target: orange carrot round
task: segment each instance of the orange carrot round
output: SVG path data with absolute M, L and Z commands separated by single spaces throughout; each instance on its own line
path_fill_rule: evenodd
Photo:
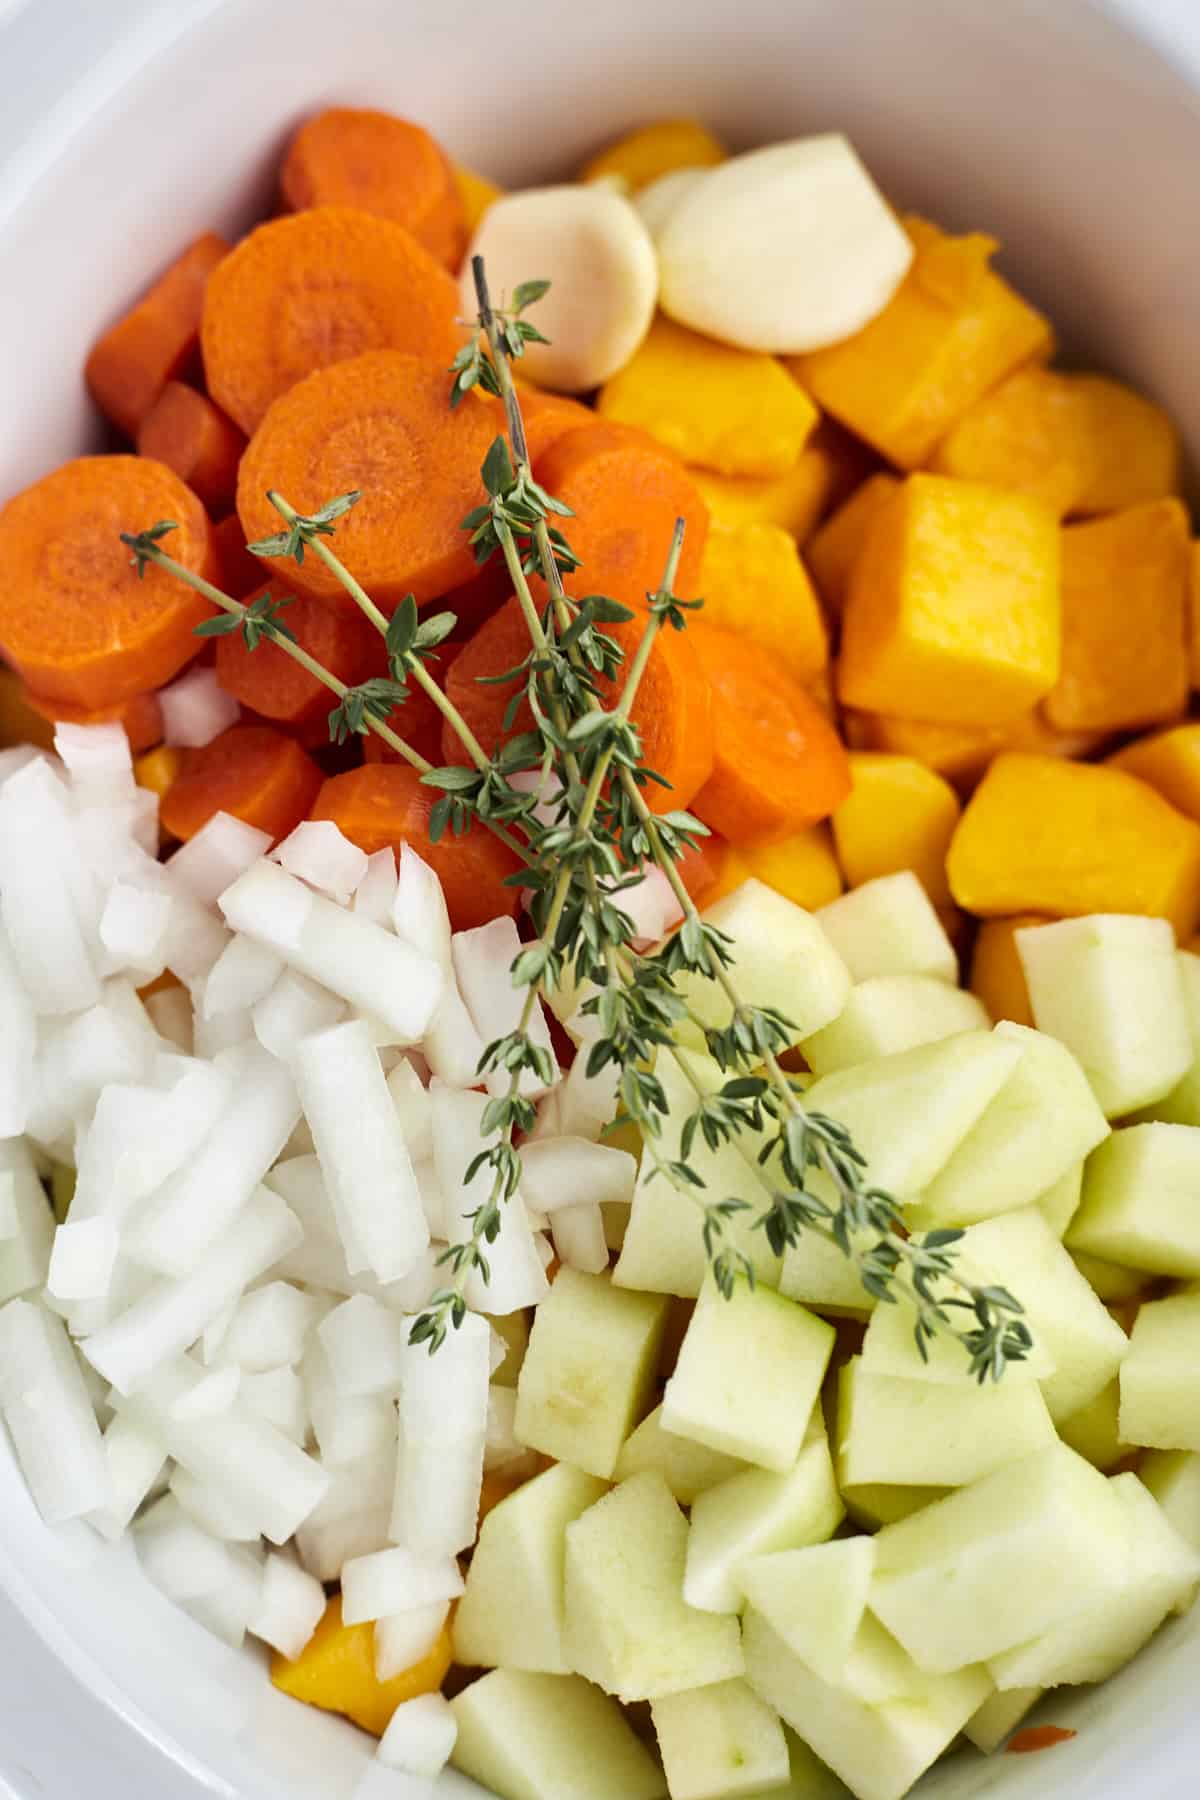
M 95 456 L 71 461 L 14 497 L 0 513 L 0 649 L 37 694 L 91 710 L 118 705 L 171 679 L 202 647 L 193 629 L 212 609 L 174 577 L 150 565 L 140 581 L 119 533 L 136 532 L 165 519 L 177 522 L 165 546 L 176 561 L 211 579 L 218 573 L 210 523 L 198 499 L 171 470 L 152 460 L 129 456 Z
M 697 839 L 695 847 L 684 848 L 678 859 L 679 874 L 690 896 L 700 907 L 704 906 L 706 897 L 718 883 L 728 852 L 728 843 L 717 834 L 711 834 Z
M 471 579 L 440 596 L 424 610 L 431 612 L 450 611 L 456 616 L 454 636 L 460 643 L 474 634 L 512 596 L 512 582 L 502 558 L 494 555 Z
M 249 652 L 239 631 L 217 639 L 216 666 L 219 684 L 246 708 L 262 718 L 292 728 L 319 722 L 337 702 L 329 689 L 275 644 L 265 641 Z M 361 613 L 345 611 L 302 596 L 292 599 L 282 618 L 304 649 L 340 680 L 352 686 L 367 677 L 383 659 L 382 638 Z M 281 567 L 279 580 L 265 584 L 255 593 L 246 597 L 246 605 L 267 592 L 277 599 L 288 596 L 287 572 Z
M 187 841 L 221 810 L 268 833 L 275 840 L 281 839 L 306 818 L 321 786 L 322 774 L 318 766 L 294 740 L 267 726 L 236 724 L 202 748 L 186 751 L 180 772 L 162 800 L 160 814 L 163 828 L 175 837 Z
M 568 396 L 552 393 L 523 385 L 519 388 L 521 409 L 525 425 L 529 460 L 536 470 L 542 459 L 557 442 L 569 432 L 595 426 L 598 418 L 591 408 Z
M 224 512 L 232 505 L 236 489 L 238 463 L 246 441 L 242 433 L 205 395 L 181 382 L 169 381 L 141 423 L 137 436 L 138 453 L 166 464 L 188 484 L 210 511 Z
M 246 547 L 245 534 L 239 517 L 233 512 L 213 523 L 213 534 L 221 576 L 220 584 L 226 592 L 239 599 L 247 597 L 259 587 L 269 566 L 250 554 Z
M 693 811 L 735 845 L 779 840 L 830 815 L 851 790 L 851 776 L 846 752 L 826 714 L 800 685 L 740 635 L 697 623 L 686 632 L 712 684 L 716 750 L 711 777 L 695 796 Z
M 248 235 L 212 274 L 205 303 L 200 335 L 208 388 L 213 398 L 247 434 L 256 431 L 272 402 L 310 373 L 378 349 L 393 348 L 432 358 L 445 370 L 460 344 L 457 287 L 448 274 L 401 225 L 344 207 L 321 207 L 266 222 Z M 443 380 L 445 403 L 449 378 Z
M 472 578 L 477 570 L 461 519 L 483 496 L 480 468 L 490 444 L 503 427 L 499 403 L 472 393 L 452 412 L 448 403 L 448 378 L 443 364 L 397 351 L 377 351 L 315 372 L 276 400 L 242 457 L 237 508 L 250 543 L 276 532 L 281 523 L 265 492 L 274 487 L 301 513 L 311 513 L 334 496 L 357 488 L 364 497 L 336 526 L 337 553 L 379 605 L 390 610 L 410 591 L 423 603 Z M 317 597 L 354 606 L 335 577 L 311 551 L 301 567 L 288 568 L 288 584 Z
M 442 713 L 421 688 L 410 682 L 408 700 L 392 711 L 386 722 L 391 729 L 431 762 L 438 764 L 442 757 Z M 399 764 L 406 761 L 373 731 L 362 739 L 364 758 L 369 763 Z M 439 650 L 440 662 L 431 666 L 431 672 L 439 683 L 444 685 L 447 673 L 461 649 L 461 645 L 445 641 Z M 453 760 L 462 761 L 461 749 Z
M 125 702 L 94 709 L 83 708 L 66 702 L 46 699 L 26 690 L 27 703 L 44 718 L 54 724 L 63 723 L 86 726 L 116 723 L 124 728 L 132 753 L 137 756 L 162 742 L 164 728 L 158 694 L 153 692 L 137 695 Z
M 639 605 L 660 583 L 676 520 L 682 516 L 687 528 L 675 589 L 686 598 L 696 593 L 709 522 L 708 509 L 684 465 L 645 434 L 619 425 L 593 423 L 559 437 L 539 458 L 538 480 L 549 492 L 571 508 L 575 516 L 557 520 L 582 564 L 566 584 L 574 594 L 602 593 L 628 605 Z
M 428 837 L 428 819 L 439 792 L 423 784 L 415 770 L 405 765 L 375 763 L 327 779 L 320 791 L 310 817 L 332 820 L 345 836 L 368 854 L 406 842 L 432 866 L 443 885 L 452 925 L 457 930 L 473 928 L 501 915 L 515 916 L 519 903 L 519 888 L 503 884 L 520 866 L 515 856 L 487 829 L 477 823 L 460 838 L 448 831 L 434 844 Z
M 420 126 L 381 110 L 329 108 L 308 120 L 292 137 L 281 166 L 280 184 L 283 201 L 292 211 L 329 205 L 351 207 L 391 220 L 405 227 L 442 265 L 457 271 L 465 251 L 468 233 L 463 201 L 450 162 L 434 138 Z
M 215 233 L 207 233 L 191 244 L 137 303 L 96 341 L 85 363 L 85 380 L 96 404 L 119 430 L 132 439 L 167 382 L 188 372 L 193 363 L 198 363 L 198 336 L 207 283 L 213 269 L 229 252 L 230 245 Z

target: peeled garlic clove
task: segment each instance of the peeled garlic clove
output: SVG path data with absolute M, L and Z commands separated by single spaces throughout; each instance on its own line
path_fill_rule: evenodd
M 912 261 L 912 245 L 847 139 L 831 134 L 783 143 L 739 156 L 707 172 L 671 211 L 658 239 L 662 310 L 695 330 L 744 348 L 783 354 L 815 350 L 857 333 L 889 303 Z
M 470 251 L 484 257 L 493 304 L 501 306 L 521 281 L 550 280 L 551 287 L 529 316 L 550 343 L 529 345 L 522 363 L 532 382 L 565 393 L 583 392 L 601 384 L 628 361 L 648 331 L 657 304 L 657 264 L 651 236 L 631 203 L 605 185 L 573 185 L 515 193 L 496 201 L 481 222 Z M 472 316 L 477 309 L 469 257 L 461 277 L 464 309 Z
M 651 182 L 634 197 L 633 203 L 653 239 L 657 242 L 667 222 L 684 198 L 702 182 L 710 171 L 704 167 L 685 167 L 670 171 Z

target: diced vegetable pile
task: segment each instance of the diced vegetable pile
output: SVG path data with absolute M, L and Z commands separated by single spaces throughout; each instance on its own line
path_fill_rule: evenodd
M 1055 370 L 1052 326 L 992 266 L 995 241 L 894 212 L 843 137 L 815 137 L 735 156 L 690 120 L 634 131 L 561 186 L 508 194 L 452 163 L 425 130 L 386 114 L 332 108 L 299 128 L 283 157 L 280 212 L 233 245 L 206 233 L 95 343 L 86 381 L 121 445 L 48 473 L 0 509 L 0 1332 L 0 1414 L 42 1517 L 135 1538 L 145 1576 L 226 1643 L 265 1642 L 277 1688 L 361 1725 L 395 1771 L 434 1777 L 449 1761 L 507 1800 L 899 1799 L 959 1739 L 997 1751 L 1047 1691 L 1107 1679 L 1193 1601 L 1200 1576 L 1200 894 L 1200 560 L 1181 498 L 1178 436 L 1160 406 L 1106 376 Z M 656 636 L 631 706 L 659 817 L 686 807 L 705 827 L 676 888 L 647 860 L 621 895 L 640 946 L 669 939 L 691 894 L 729 947 L 745 1002 L 790 1020 L 785 1062 L 812 1113 L 842 1126 L 911 1236 L 982 1292 L 1017 1297 L 1032 1348 L 973 1379 L 956 1340 L 926 1330 L 924 1274 L 873 1282 L 826 1231 L 778 1247 L 752 1220 L 777 1173 L 771 1142 L 695 1131 L 696 1096 L 728 1092 L 715 1041 L 738 1020 L 717 980 L 681 971 L 677 1055 L 657 1057 L 667 1128 L 651 1150 L 618 1109 L 616 1068 L 592 1066 L 598 1015 L 570 983 L 533 1002 L 520 1183 L 436 1353 L 412 1334 L 492 1187 L 480 1147 L 510 1077 L 485 1052 L 519 1027 L 529 896 L 513 846 L 478 825 L 458 833 L 421 769 L 499 752 L 542 724 L 513 681 L 531 641 L 517 564 L 475 563 L 469 522 L 505 406 L 463 380 L 468 250 L 483 256 L 495 298 L 536 287 L 517 371 L 532 475 L 569 521 L 571 589 L 622 603 L 602 696 L 617 707 L 678 519 L 686 527 L 673 581 L 688 627 Z M 394 705 L 388 626 L 453 613 L 438 675 L 461 730 L 419 685 Z M 665 1163 L 725 1200 L 736 1275 L 718 1282 L 693 1201 Z M 247 550 L 289 528 L 277 495 L 311 522 L 335 495 L 355 496 L 281 563 Z M 163 545 L 192 586 L 120 540 L 171 523 Z M 356 606 L 325 537 L 365 592 Z

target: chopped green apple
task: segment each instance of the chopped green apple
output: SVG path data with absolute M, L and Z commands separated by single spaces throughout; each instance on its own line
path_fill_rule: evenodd
M 865 1531 L 874 1532 L 884 1525 L 895 1523 L 944 1497 L 950 1490 L 939 1487 L 911 1487 L 886 1484 L 866 1484 L 858 1486 L 848 1484 L 840 1489 L 848 1517 Z
M 775 1008 L 790 1022 L 796 1044 L 832 1021 L 841 1013 L 851 988 L 851 975 L 815 916 L 753 877 L 705 911 L 705 921 L 725 934 L 738 970 L 738 991 L 745 1005 Z M 693 1016 L 709 1029 L 724 1029 L 732 1019 L 732 1007 L 724 988 L 712 978 L 684 973 L 674 979 Z
M 876 1300 L 862 1284 L 856 1263 L 826 1237 L 811 1229 L 801 1230 L 798 1240 L 785 1251 L 778 1290 L 789 1298 L 829 1314 L 854 1318 L 868 1318 L 876 1306 Z M 836 1204 L 837 1196 L 835 1186 L 822 1171 L 811 1171 L 806 1182 L 809 1191 L 830 1206 Z M 851 1235 L 852 1248 L 865 1253 L 878 1239 L 878 1233 L 864 1232 Z
M 1078 1058 L 1107 1117 L 1119 1117 L 1165 1098 L 1192 1066 L 1193 1047 L 1173 931 L 1166 920 L 1122 915 L 1096 915 L 1018 930 L 1015 938 L 1037 1027 L 1063 1042 Z
M 1126 1443 L 1154 1449 L 1200 1451 L 1200 1295 L 1181 1294 L 1143 1304 L 1138 1311 L 1126 1357 L 1121 1367 L 1120 1436 Z
M 696 1610 L 684 1598 L 684 1573 L 688 1542 L 688 1524 L 660 1474 L 650 1470 L 623 1482 L 566 1528 L 564 1645 L 574 1669 L 626 1703 L 677 1693 L 742 1675 L 744 1666 L 736 1620 Z
M 955 986 L 960 975 L 954 949 L 922 884 L 910 870 L 870 880 L 818 910 L 816 918 L 856 983 L 881 975 L 912 974 L 930 976 Z
M 751 1800 L 853 1800 L 849 1791 L 840 1779 L 785 1723 L 784 1731 L 789 1753 L 789 1780 L 781 1787 L 774 1787 L 754 1796 Z
M 744 1469 L 746 1465 L 742 1461 L 663 1428 L 660 1405 L 635 1429 L 622 1448 L 615 1471 L 615 1480 L 621 1481 L 649 1469 L 661 1472 L 675 1499 L 682 1505 L 689 1507 L 700 1493 Z
M 840 1684 L 865 1615 L 875 1560 L 874 1540 L 869 1537 L 855 1537 L 754 1557 L 741 1566 L 740 1581 L 747 1603 L 756 1609 L 791 1650 L 826 1681 Z
M 1093 1291 L 1108 1306 L 1139 1298 L 1152 1283 L 1153 1278 L 1144 1271 L 1128 1269 L 1116 1264 L 1072 1250 L 1072 1261 Z
M 728 1300 L 711 1280 L 704 1286 L 684 1337 L 674 1372 L 666 1384 L 662 1406 L 662 1428 L 749 1463 L 782 1472 L 792 1469 L 799 1454 L 835 1341 L 834 1327 L 773 1290 L 738 1279 Z
M 604 1479 L 611 1478 L 625 1438 L 647 1409 L 668 1309 L 664 1298 L 615 1288 L 607 1275 L 594 1275 L 564 1268 L 535 1312 L 529 1345 L 518 1380 L 515 1434 L 525 1445 Z
M 991 1021 L 981 1002 L 972 994 L 931 975 L 895 974 L 874 976 L 855 985 L 840 1015 L 830 1024 L 803 1041 L 802 1049 L 811 1069 L 820 1075 L 973 1029 L 987 1030 Z
M 1200 1126 L 1200 956 L 1186 951 L 1179 951 L 1178 961 L 1190 1031 L 1193 1055 L 1191 1066 L 1169 1093 L 1133 1116 L 1192 1126 Z
M 505 1667 L 557 1674 L 571 1672 L 562 1643 L 566 1528 L 606 1493 L 604 1481 L 558 1462 L 502 1500 L 484 1519 L 453 1621 L 455 1659 L 465 1667 Z
M 1056 1238 L 1063 1240 L 1081 1202 L 1084 1165 L 1082 1161 L 1067 1171 L 1051 1188 L 1038 1197 L 1035 1203 Z
M 450 1703 L 458 1729 L 451 1765 L 506 1800 L 610 1800 L 666 1800 L 666 1782 L 658 1763 L 634 1733 L 616 1703 L 580 1678 L 504 1669 L 494 1671 L 464 1688 Z
M 1130 1453 L 1130 1447 L 1121 1441 L 1119 1433 L 1120 1383 L 1115 1379 L 1088 1404 L 1059 1422 L 1058 1428 L 1061 1439 L 1097 1468 L 1106 1472 Z
M 1105 1477 L 1064 1445 L 1056 1444 L 1006 1466 L 902 1521 L 884 1528 L 876 1537 L 877 1566 L 870 1597 L 871 1608 L 923 1671 L 943 1673 L 988 1660 L 1079 1613 L 1094 1597 L 1098 1586 L 1118 1580 L 1127 1560 L 1128 1537 L 1122 1508 Z
M 985 1754 L 990 1755 L 999 1748 L 1042 1697 L 1043 1689 L 1036 1687 L 994 1693 L 985 1701 L 963 1728 L 963 1735 Z
M 863 1340 L 861 1357 L 863 1372 L 960 1387 L 969 1368 L 967 1355 L 961 1342 L 950 1334 L 941 1331 L 919 1349 L 916 1338 L 917 1310 L 910 1296 L 899 1292 L 891 1303 L 877 1306 L 871 1316 Z M 1011 1364 L 1005 1371 L 1004 1385 L 1047 1380 L 1055 1371 L 1055 1363 L 1044 1341 L 1036 1341 L 1025 1359 Z
M 1154 1496 L 1177 1532 L 1195 1549 L 1200 1550 L 1200 1456 L 1193 1452 L 1154 1450 L 1142 1457 L 1139 1472 L 1142 1482 Z
M 829 1540 L 845 1515 L 837 1490 L 829 1448 L 821 1421 L 815 1416 L 794 1469 L 784 1473 L 752 1468 L 700 1494 L 691 1509 L 683 1593 L 690 1606 L 709 1612 L 736 1613 L 743 1602 L 739 1571 L 749 1558 L 776 1550 L 798 1548 Z
M 778 1714 L 740 1678 L 652 1700 L 651 1712 L 671 1800 L 744 1800 L 787 1781 L 790 1773 L 788 1746 Z
M 1082 1201 L 1065 1239 L 1069 1249 L 1152 1274 L 1189 1279 L 1200 1276 L 1200 1126 L 1155 1122 L 1128 1126 L 1116 1131 L 1091 1155 L 1085 1172 Z
M 840 1371 L 836 1465 L 839 1485 L 887 1484 L 952 1487 L 966 1485 L 1001 1466 L 1056 1441 L 1055 1428 L 1038 1384 L 1032 1380 L 979 1384 L 968 1372 L 964 1356 L 957 1381 L 928 1381 L 872 1372 L 861 1358 L 852 1358 Z

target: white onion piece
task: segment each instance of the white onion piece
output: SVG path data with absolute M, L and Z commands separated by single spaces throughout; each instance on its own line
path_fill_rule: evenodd
M 383 927 L 391 927 L 397 886 L 397 871 L 395 855 L 389 846 L 384 848 L 367 857 L 366 871 L 355 887 L 352 906 L 354 912 Z
M 59 722 L 55 730 L 55 749 L 67 771 L 73 792 L 82 806 L 102 806 L 134 797 L 135 786 L 129 742 L 123 727 L 118 724 L 84 726 Z
M 240 930 L 277 950 L 292 967 L 335 992 L 361 1012 L 379 1017 L 394 1032 L 394 1043 L 416 1043 L 422 1038 L 442 994 L 443 978 L 438 966 L 384 929 L 314 893 L 273 863 L 261 860 L 221 895 L 220 906 L 231 929 Z
M 308 1338 L 327 1306 L 317 1295 L 305 1293 L 285 1280 L 276 1280 L 243 1295 L 234 1312 L 220 1345 L 220 1361 L 238 1364 L 246 1373 L 259 1373 L 300 1362 Z
M 0 924 L 0 1018 L 4 1021 L 0 1035 L 0 1139 L 19 1136 L 25 1131 L 33 1095 L 33 1063 L 36 1040 L 36 1017 L 32 1000 L 21 978 L 4 929 Z
M 324 1464 L 335 1466 L 352 1463 L 366 1456 L 391 1453 L 396 1437 L 396 1411 L 387 1395 L 349 1395 L 335 1383 L 327 1354 L 318 1337 L 306 1351 L 302 1368 L 306 1404 L 315 1438 Z
M 230 935 L 206 905 L 183 887 L 171 885 L 173 904 L 165 947 L 166 967 L 185 983 L 196 983 L 209 972 L 228 943 Z
M 97 1003 L 101 988 L 92 957 L 93 929 L 99 922 L 94 895 L 89 909 L 90 878 L 80 866 L 67 795 L 48 762 L 31 761 L 0 788 L 0 917 L 22 985 L 39 1014 L 73 1014 Z
M 422 1558 L 451 1558 L 474 1543 L 477 1533 L 484 1460 L 484 1435 L 448 1444 L 407 1444 L 401 1431 L 398 1448 L 394 1502 L 390 1525 L 390 1536 Z M 383 1610 L 403 1610 L 403 1603 Z
M 346 905 L 367 874 L 368 860 L 366 853 L 349 841 L 331 819 L 301 822 L 272 852 L 272 859 L 291 874 L 305 882 L 341 905 Z
M 634 947 L 642 951 L 659 942 L 683 917 L 683 911 L 664 872 L 652 864 L 643 864 L 640 881 L 623 889 L 614 896 L 614 902 L 634 923 Z
M 183 1604 L 184 1608 L 198 1624 L 237 1651 L 242 1647 L 251 1618 L 255 1615 L 261 1603 L 262 1555 L 260 1548 L 243 1545 L 229 1545 L 228 1550 L 228 1569 L 224 1585 L 217 1591 Z
M 290 1440 L 302 1446 L 307 1436 L 309 1420 L 303 1385 L 297 1372 L 288 1365 L 271 1370 L 241 1375 L 241 1403 L 247 1412 L 272 1424 Z
M 326 1598 L 322 1585 L 288 1556 L 273 1552 L 268 1555 L 265 1562 L 258 1610 L 248 1619 L 248 1631 L 290 1660 L 298 1658 L 313 1634 L 325 1610 Z
M 514 986 L 511 970 L 522 948 L 515 921 L 505 916 L 473 930 L 455 933 L 452 940 L 453 961 L 459 988 L 476 1028 L 485 1046 L 517 1030 L 527 990 Z M 548 1052 L 553 1073 L 550 1082 L 541 1082 L 528 1070 L 521 1075 L 519 1092 L 536 1099 L 559 1079 L 545 1013 L 538 999 L 528 1027 L 529 1038 Z M 509 1091 L 509 1071 L 497 1068 L 486 1077 L 487 1092 L 495 1097 Z
M 447 1205 L 433 1157 L 429 1157 L 413 1164 L 423 1209 L 432 1239 L 445 1241 L 449 1230 Z
M 474 1086 L 479 1081 L 479 1066 L 485 1046 L 459 991 L 456 980 L 451 971 L 442 1000 L 425 1034 L 424 1047 L 432 1073 L 449 1085 L 465 1088 Z
M 223 1540 L 232 1542 L 257 1543 L 260 1533 L 256 1522 L 224 1496 L 221 1492 L 198 1480 L 188 1470 L 176 1465 L 171 1472 L 169 1488 L 186 1514 L 203 1529 Z M 117 1414 L 119 1420 L 127 1415 Z
M 295 1283 L 308 1283 L 339 1294 L 356 1292 L 357 1279 L 349 1274 L 332 1207 L 315 1154 L 304 1154 L 277 1164 L 266 1178 L 266 1185 L 281 1195 L 299 1219 L 304 1231 L 304 1239 L 276 1265 L 274 1272 L 280 1279 Z
M 221 1012 L 208 1018 L 198 1006 L 193 1015 L 193 1051 L 197 1057 L 214 1060 L 222 1054 L 254 1041 L 255 1035 L 251 1008 L 237 1008 Z
M 368 1622 L 395 1613 L 456 1598 L 464 1592 L 464 1581 L 453 1558 L 429 1560 L 418 1557 L 407 1548 L 395 1547 L 347 1561 L 342 1570 L 342 1618 L 346 1625 Z
M 292 1537 L 320 1502 L 330 1479 L 317 1462 L 269 1423 L 243 1414 L 239 1409 L 216 1418 L 181 1422 L 164 1416 L 164 1432 L 170 1454 L 204 1484 L 212 1487 L 256 1525 L 260 1533 L 277 1545 Z
M 169 1414 L 172 1419 L 184 1421 L 216 1417 L 229 1411 L 238 1399 L 241 1386 L 241 1371 L 235 1366 L 226 1366 L 208 1373 L 192 1387 L 176 1399 L 169 1408 Z
M 162 1438 L 139 1419 L 120 1413 L 112 1417 L 104 1432 L 103 1449 L 109 1473 L 111 1500 L 103 1510 L 88 1515 L 89 1521 L 106 1539 L 115 1540 L 121 1536 L 162 1475 L 166 1462 L 166 1449 Z
M 300 1103 L 289 1071 L 254 1042 L 224 1053 L 217 1063 L 232 1078 L 232 1101 L 186 1167 L 169 1177 L 131 1220 L 125 1249 L 147 1266 L 168 1274 L 185 1274 L 200 1253 L 219 1240 L 278 1157 L 300 1115 Z
M 326 1470 L 329 1484 L 325 1495 L 297 1533 L 296 1547 L 305 1568 L 323 1582 L 338 1579 L 344 1562 L 387 1547 L 394 1478 L 395 1434 L 393 1430 L 391 1453 L 383 1455 L 373 1454 L 356 1463 Z
M 462 1242 L 470 1235 L 472 1214 L 489 1200 L 493 1176 L 487 1166 L 477 1169 L 468 1184 L 465 1173 L 483 1145 L 481 1126 L 487 1098 L 474 1091 L 455 1090 L 433 1081 L 429 1090 L 433 1111 L 435 1164 L 448 1212 L 446 1224 L 448 1243 Z M 523 1203 L 516 1196 L 502 1205 L 500 1234 L 486 1251 L 491 1277 L 486 1283 L 477 1269 L 467 1277 L 464 1290 L 468 1305 L 474 1310 L 499 1315 L 538 1303 L 548 1288 Z
M 391 922 L 398 936 L 439 964 L 445 984 L 441 1001 L 426 1030 L 423 1048 L 433 1074 L 450 1086 L 473 1087 L 478 1079 L 478 1067 L 485 1046 L 459 990 L 452 954 L 452 931 L 443 889 L 435 871 L 405 842 L 401 847 L 398 878 Z
M 207 1018 L 238 1009 L 253 1007 L 268 995 L 284 971 L 284 962 L 271 950 L 245 937 L 235 936 L 228 943 L 203 983 L 200 1011 Z
M 28 1147 L 21 1138 L 0 1140 L 0 1177 L 4 1178 L 6 1205 L 13 1228 L 0 1237 L 0 1304 L 43 1285 L 47 1276 L 54 1232 L 54 1219 Z
M 0 1312 L 0 1406 L 32 1498 L 47 1524 L 55 1524 L 104 1509 L 112 1502 L 112 1491 L 101 1435 L 82 1374 L 63 1321 L 45 1309 L 24 1299 L 13 1299 Z
M 20 1227 L 17 1205 L 15 1177 L 11 1169 L 3 1168 L 0 1172 L 0 1242 L 16 1240 Z
M 154 891 L 118 880 L 111 888 L 100 919 L 99 929 L 101 942 L 118 968 L 129 968 L 150 979 L 162 973 L 166 960 L 166 948 L 172 913 L 172 898 L 166 891 Z
M 374 1624 L 374 1655 L 376 1679 L 386 1683 L 423 1660 L 433 1648 L 448 1618 L 450 1605 L 448 1600 L 409 1609 L 377 1619 Z
M 433 1151 L 432 1112 L 428 1091 L 416 1069 L 406 1056 L 399 1061 L 387 1076 L 387 1087 L 398 1116 L 406 1145 L 415 1164 L 431 1156 Z
M 401 1703 L 395 1711 L 379 1744 L 377 1755 L 380 1764 L 409 1776 L 427 1781 L 435 1780 L 447 1765 L 456 1744 L 458 1729 L 456 1717 L 449 1703 L 441 1693 L 427 1693 Z
M 236 699 L 220 686 L 215 669 L 195 667 L 161 690 L 159 697 L 163 716 L 164 740 L 167 745 L 180 748 L 202 748 L 239 721 L 241 709 Z
M 117 1231 L 110 1218 L 96 1217 L 91 1219 L 69 1220 L 58 1227 L 54 1237 L 46 1286 L 56 1299 L 73 1300 L 102 1298 L 109 1292 L 118 1250 Z
M 103 1296 L 76 1300 L 68 1303 L 56 1301 L 47 1291 L 45 1295 L 46 1302 L 65 1315 L 71 1335 L 78 1340 L 104 1328 L 149 1290 L 156 1279 L 151 1273 L 129 1259 L 118 1254 L 107 1291 Z M 85 1371 L 92 1367 L 85 1363 Z
M 296 1079 L 352 1274 L 368 1268 L 381 1282 L 400 1279 L 416 1265 L 430 1237 L 399 1119 L 365 1023 L 357 1019 L 300 1041 L 293 1060 Z M 362 927 L 393 944 L 378 927 Z
M 564 1265 L 587 1273 L 600 1274 L 609 1267 L 609 1256 L 603 1216 L 599 1204 L 588 1203 L 575 1206 L 561 1208 L 551 1216 L 551 1231 L 555 1251 Z
M 139 1523 L 135 1531 L 135 1540 L 142 1566 L 149 1578 L 169 1599 L 183 1603 L 218 1592 L 230 1578 L 227 1546 L 204 1530 L 186 1515 L 173 1496 L 167 1495 L 152 1508 Z
M 255 1034 L 265 1049 L 282 1060 L 288 1059 L 301 1039 L 336 1024 L 345 1016 L 346 1008 L 342 1000 L 315 982 L 286 967 L 270 991 L 252 1007 L 252 1017 Z
M 206 907 L 213 907 L 224 892 L 239 876 L 258 863 L 272 844 L 269 834 L 223 812 L 218 812 L 186 843 L 173 853 L 164 866 L 170 882 Z
M 67 1020 L 49 1020 L 43 1032 L 35 1071 L 36 1091 L 27 1129 L 30 1136 L 48 1146 L 73 1133 L 74 1126 L 92 1114 L 102 1090 L 111 1083 L 139 1082 L 148 1072 L 157 1048 L 157 1036 L 138 1001 L 135 1014 L 122 1007 L 118 983 L 109 983 L 102 1002 Z
M 57 767 L 57 762 L 47 752 L 30 745 L 16 745 L 0 750 L 0 789 L 13 776 L 34 762 L 42 763 L 50 767 Z
M 378 1395 L 391 1397 L 399 1392 L 406 1370 L 407 1326 L 403 1317 L 367 1295 L 354 1295 L 328 1313 L 317 1328 L 317 1336 L 326 1355 L 332 1379 L 339 1391 L 350 1397 Z
M 468 1313 L 459 1327 L 450 1331 L 436 1355 L 430 1355 L 426 1345 L 406 1346 L 400 1405 L 401 1434 L 406 1446 L 450 1444 L 483 1436 L 487 1425 L 491 1329 L 486 1319 L 479 1313 Z
M 494 1387 L 489 1390 L 484 1453 L 484 1469 L 500 1468 L 517 1460 L 526 1454 L 526 1449 L 515 1434 L 516 1388 Z
M 80 1150 L 71 1220 L 106 1214 L 120 1222 L 133 1206 L 150 1194 L 199 1150 L 234 1094 L 230 1069 L 183 1056 L 160 1055 L 151 1067 L 149 1085 L 108 1084 L 101 1093 Z
M 637 1162 L 629 1152 L 574 1136 L 540 1138 L 522 1148 L 522 1191 L 528 1204 L 547 1214 L 585 1203 L 631 1203 L 637 1176 Z

